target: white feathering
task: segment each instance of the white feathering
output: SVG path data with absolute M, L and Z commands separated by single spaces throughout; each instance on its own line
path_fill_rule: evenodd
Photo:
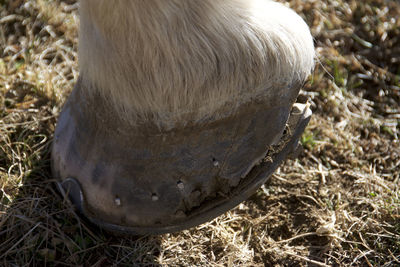
M 81 11 L 79 57 L 82 81 L 92 85 L 87 88 L 89 94 L 99 94 L 109 101 L 121 117 L 133 124 L 152 118 L 158 125 L 169 128 L 183 121 L 201 121 L 211 117 L 223 117 L 228 114 L 218 114 L 218 110 L 228 103 L 233 103 L 232 112 L 243 103 L 251 102 L 253 98 L 267 96 L 269 91 L 284 88 L 296 83 L 302 83 L 314 68 L 314 51 L 313 40 L 308 27 L 301 17 L 281 4 L 266 0 L 167 0 L 81 0 Z

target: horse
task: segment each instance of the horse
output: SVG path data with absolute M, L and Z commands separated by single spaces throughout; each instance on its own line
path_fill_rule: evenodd
M 266 180 L 293 149 L 308 122 L 311 112 L 307 106 L 295 103 L 300 89 L 313 69 L 315 55 L 313 41 L 309 28 L 300 16 L 282 4 L 267 0 L 145 0 L 80 0 L 79 56 L 79 78 L 59 117 L 52 148 L 52 169 L 62 193 L 68 196 L 81 213 L 91 221 L 108 230 L 137 234 L 156 234 L 189 228 L 214 218 L 249 197 Z

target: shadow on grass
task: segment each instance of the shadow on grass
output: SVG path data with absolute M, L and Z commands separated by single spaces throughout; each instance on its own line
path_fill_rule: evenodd
M 312 266 L 316 266 L 323 263 L 326 257 L 324 254 L 330 250 L 330 245 L 331 239 L 326 236 L 319 235 L 315 232 L 309 230 L 319 228 L 319 223 L 313 215 L 312 207 L 316 204 L 310 199 L 305 199 L 298 195 L 294 194 L 296 187 L 304 185 L 288 182 L 283 184 L 275 177 L 271 177 L 264 185 L 263 189 L 259 191 L 248 199 L 247 203 L 251 208 L 251 210 L 261 210 L 268 214 L 265 222 L 261 224 L 254 224 L 254 233 L 259 233 L 267 232 L 270 247 L 263 249 L 262 261 L 265 266 L 298 266 L 300 262 L 307 262 Z M 308 251 L 308 255 L 301 256 L 301 253 L 294 248 L 302 247 L 303 251 Z M 253 241 L 250 245 L 257 251 L 259 245 Z M 267 196 L 265 192 L 272 192 Z M 313 260 L 317 265 L 312 265 Z M 257 215 L 252 216 L 257 218 Z
M 85 220 L 78 215 L 68 201 L 64 200 L 57 190 L 51 174 L 50 163 L 50 150 L 56 119 L 55 103 L 31 88 L 22 88 L 20 84 L 15 84 L 15 91 L 10 90 L 4 94 L 5 98 L 1 106 L 0 121 L 1 140 L 0 165 L 1 190 L 0 195 L 0 266 L 45 266 L 49 265 L 72 266 L 105 266 L 116 265 L 120 266 L 141 264 L 154 266 L 161 249 L 159 237 L 116 237 L 103 231 Z

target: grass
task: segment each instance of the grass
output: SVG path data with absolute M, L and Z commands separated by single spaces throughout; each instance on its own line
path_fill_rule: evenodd
M 396 1 L 376 0 L 357 1 L 353 0 L 287 1 L 289 5 L 302 15 L 311 27 L 318 55 L 318 62 L 314 73 L 302 92 L 301 98 L 308 98 L 314 113 L 312 119 L 302 139 L 304 150 L 297 159 L 286 161 L 268 182 L 257 193 L 234 209 L 210 222 L 186 231 L 158 236 L 130 237 L 116 237 L 102 231 L 80 218 L 56 190 L 50 173 L 49 150 L 57 117 L 78 76 L 77 61 L 77 6 L 75 0 L 15 0 L 11 1 L 3 0 L 0 4 L 0 242 L 0 266 L 151 266 L 156 265 L 211 266 L 400 266 L 400 57 L 400 3 Z

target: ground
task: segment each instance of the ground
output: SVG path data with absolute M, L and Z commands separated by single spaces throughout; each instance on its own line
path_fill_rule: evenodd
M 384 0 L 330 0 L 284 1 L 303 17 L 312 29 L 318 58 L 315 70 L 300 96 L 301 100 L 309 99 L 314 115 L 301 140 L 304 149 L 296 159 L 288 159 L 257 193 L 237 207 L 210 222 L 186 231 L 158 236 L 132 237 L 114 237 L 85 222 L 57 192 L 50 172 L 49 151 L 58 114 L 78 76 L 77 61 L 77 5 L 75 0 L 0 0 L 0 247 L 0 266 L 151 266 L 155 265 L 210 266 L 400 266 L 400 185 L 400 2 Z

